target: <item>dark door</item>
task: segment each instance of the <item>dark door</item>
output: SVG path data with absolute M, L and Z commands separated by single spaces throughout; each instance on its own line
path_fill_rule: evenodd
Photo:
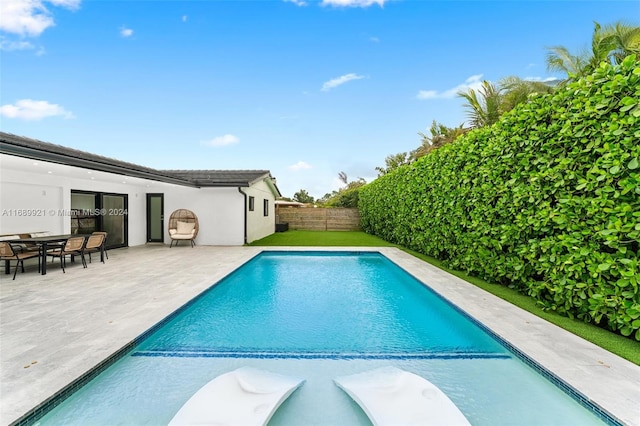
M 164 242 L 164 194 L 160 193 L 147 193 L 147 242 Z
M 106 248 L 126 247 L 128 244 L 128 196 L 124 194 L 109 194 L 103 193 L 101 196 L 101 208 L 102 230 L 107 232 Z

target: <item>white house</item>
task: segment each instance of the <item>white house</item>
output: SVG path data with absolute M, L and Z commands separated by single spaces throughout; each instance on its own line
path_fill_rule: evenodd
M 0 132 L 0 235 L 42 232 L 57 234 L 83 233 L 95 230 L 103 230 L 109 232 L 108 247 L 136 246 L 150 242 L 171 242 L 165 225 L 172 211 L 179 209 L 192 210 L 199 218 L 199 232 L 195 243 L 205 245 L 240 245 L 262 238 L 275 232 L 275 200 L 281 195 L 269 170 L 157 170 L 134 164 L 36 140 Z

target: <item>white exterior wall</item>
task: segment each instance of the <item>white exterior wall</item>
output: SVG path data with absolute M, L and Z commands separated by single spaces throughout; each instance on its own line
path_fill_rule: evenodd
M 255 201 L 255 206 L 254 211 L 247 211 L 247 242 L 249 243 L 275 233 L 275 196 L 266 182 L 262 180 L 247 188 L 243 188 L 243 192 L 248 196 L 253 196 Z M 268 200 L 268 216 L 264 215 L 263 203 L 265 199 Z
M 119 175 L 86 170 L 78 168 L 9 156 L 1 154 L 0 159 L 0 234 L 48 231 L 54 234 L 66 234 L 71 232 L 71 222 L 69 214 L 71 203 L 71 190 L 106 192 L 128 195 L 128 204 L 129 246 L 137 245 L 146 243 L 146 215 L 145 180 L 130 178 Z
M 175 186 L 164 191 L 165 243 L 170 243 L 167 227 L 171 212 L 183 208 L 193 211 L 199 219 L 199 231 L 195 240 L 196 244 L 207 245 L 244 245 L 244 219 L 242 213 L 244 206 L 244 200 L 237 188 L 189 188 Z
M 128 195 L 128 246 L 146 244 L 146 193 L 164 193 L 164 242 L 170 244 L 167 228 L 170 212 L 182 208 L 192 210 L 199 217 L 199 232 L 195 243 L 203 245 L 242 245 L 244 241 L 244 196 L 235 188 L 195 188 L 67 166 L 0 154 L 0 234 L 26 233 L 48 231 L 54 234 L 66 234 L 71 232 L 71 222 L 67 212 L 71 209 L 71 190 L 118 193 Z M 265 183 L 259 182 L 255 188 L 242 188 L 256 196 L 256 210 L 249 217 L 248 229 L 249 241 L 274 233 L 274 197 Z M 269 199 L 269 218 L 262 217 L 262 201 L 265 197 Z

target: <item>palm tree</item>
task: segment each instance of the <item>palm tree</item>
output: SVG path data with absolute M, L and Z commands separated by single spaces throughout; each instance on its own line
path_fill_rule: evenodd
M 640 27 L 634 26 L 621 22 L 603 27 L 595 21 L 595 27 L 592 43 L 593 59 L 591 64 L 595 69 L 602 61 L 607 61 L 613 64 L 620 64 L 624 58 L 632 54 L 640 55 Z
M 554 87 L 543 82 L 524 80 L 518 77 L 511 76 L 504 78 L 496 85 L 486 80 L 482 82 L 482 86 L 477 92 L 473 89 L 469 89 L 468 92 L 459 92 L 458 96 L 463 97 L 468 102 L 465 106 L 471 127 L 476 128 L 491 125 L 498 121 L 501 115 L 509 111 L 519 104 L 526 102 L 533 95 L 553 92 Z M 437 139 L 432 126 L 432 134 L 434 137 L 430 142 L 433 144 Z M 462 126 L 457 130 L 462 131 Z
M 503 99 L 502 90 L 491 82 L 484 80 L 481 87 L 477 92 L 473 89 L 469 89 L 468 92 L 458 92 L 458 96 L 466 99 L 467 103 L 465 106 L 470 126 L 474 128 L 482 127 L 494 124 L 499 118 L 502 113 Z
M 403 165 L 410 164 L 413 158 L 406 152 L 402 152 L 396 154 L 388 155 L 385 159 L 385 167 L 375 167 L 375 169 L 378 173 L 378 177 L 386 174 L 394 170 Z
M 569 79 L 582 77 L 591 73 L 603 61 L 618 64 L 627 56 L 634 54 L 640 57 L 640 27 L 624 23 L 619 21 L 612 25 L 601 26 L 598 22 L 595 22 L 590 52 L 581 52 L 576 55 L 570 53 L 566 47 L 556 46 L 548 48 L 547 59 L 547 68 L 551 71 L 559 71 L 567 73 Z
M 346 173 L 342 171 L 338 173 L 338 176 L 339 180 L 345 184 L 349 183 L 348 182 L 348 177 Z
M 519 104 L 526 102 L 532 95 L 552 93 L 554 90 L 554 86 L 545 82 L 525 80 L 515 76 L 510 76 L 500 80 L 498 84 L 503 93 L 502 113 L 509 111 Z
M 571 54 L 567 48 L 563 46 L 555 46 L 553 47 L 547 48 L 548 52 L 546 57 L 547 67 L 548 71 L 557 71 L 566 73 L 569 76 L 573 75 L 577 77 L 582 77 L 588 74 L 588 67 L 589 61 L 587 52 L 576 55 Z
M 421 136 L 421 146 L 410 153 L 409 158 L 410 160 L 414 160 L 423 156 L 435 149 L 452 142 L 459 136 L 467 132 L 470 129 L 465 129 L 462 124 L 459 126 L 454 128 L 450 128 L 443 124 L 433 120 L 432 124 L 429 130 L 430 135 L 421 132 L 417 133 Z

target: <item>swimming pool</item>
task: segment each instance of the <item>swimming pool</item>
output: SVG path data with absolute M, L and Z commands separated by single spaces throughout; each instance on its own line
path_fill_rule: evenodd
M 264 253 L 226 278 L 148 336 L 126 356 L 70 397 L 41 420 L 42 424 L 165 424 L 193 392 L 217 375 L 245 365 L 306 378 L 307 382 L 276 413 L 270 424 L 368 424 L 367 418 L 353 402 L 332 383 L 332 378 L 388 365 L 394 365 L 421 375 L 439 386 L 460 408 L 473 424 L 598 424 L 599 420 L 565 393 L 523 363 L 475 324 L 380 254 L 332 253 Z

